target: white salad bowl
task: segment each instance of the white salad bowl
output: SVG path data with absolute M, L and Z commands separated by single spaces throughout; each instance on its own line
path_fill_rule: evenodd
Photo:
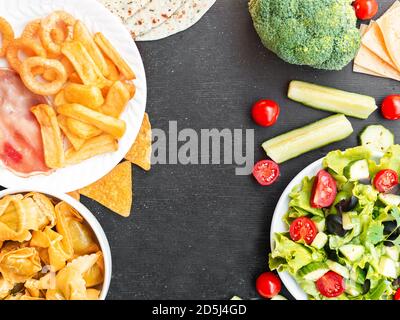
M 83 205 L 78 201 L 66 194 L 41 190 L 11 189 L 7 189 L 0 192 L 0 199 L 7 195 L 20 194 L 32 192 L 38 192 L 67 203 L 77 211 L 84 219 L 92 229 L 96 237 L 102 251 L 104 260 L 104 281 L 101 289 L 100 300 L 105 300 L 107 296 L 110 285 L 112 273 L 112 259 L 110 247 L 106 236 L 99 222 L 89 210 Z

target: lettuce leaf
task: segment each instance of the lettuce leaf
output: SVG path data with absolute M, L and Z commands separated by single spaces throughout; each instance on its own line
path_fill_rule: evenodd
M 311 198 L 312 190 L 315 178 L 311 178 L 305 177 L 300 184 L 295 187 L 289 195 L 291 199 L 289 203 L 289 207 L 294 209 L 290 211 L 289 216 L 293 218 L 303 216 L 310 214 L 318 216 L 324 217 L 324 213 L 322 209 L 312 208 L 310 200 Z M 296 217 L 293 213 L 293 210 L 297 212 L 298 215 Z
M 379 164 L 372 160 L 369 161 L 369 168 L 372 175 L 372 176 L 384 169 L 391 169 L 397 172 L 398 173 L 400 173 L 400 145 L 392 145 L 380 160 Z

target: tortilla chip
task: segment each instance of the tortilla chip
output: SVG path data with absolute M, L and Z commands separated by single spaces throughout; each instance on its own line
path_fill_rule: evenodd
M 142 125 L 138 136 L 134 144 L 131 149 L 125 157 L 125 159 L 136 165 L 137 165 L 147 171 L 151 170 L 151 164 L 152 142 L 152 133 L 151 124 L 147 112 L 145 114 Z
M 124 217 L 130 216 L 133 201 L 132 184 L 132 167 L 130 161 L 125 161 L 113 169 L 109 174 L 93 184 L 89 186 L 79 190 L 79 193 L 98 202 L 118 214 Z
M 399 17 L 400 13 L 400 7 L 399 7 L 388 13 L 390 14 L 385 15 L 377 21 L 377 23 L 383 35 L 384 41 L 388 52 L 392 60 L 398 69 L 400 70 L 400 33 L 399 35 L 400 27 L 400 21 Z
M 75 191 L 68 193 L 68 195 L 75 199 L 75 200 L 80 201 L 80 193 L 78 191 Z

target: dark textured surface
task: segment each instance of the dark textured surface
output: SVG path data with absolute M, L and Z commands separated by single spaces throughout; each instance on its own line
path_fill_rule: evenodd
M 351 138 L 304 155 L 281 166 L 282 177 L 273 187 L 263 188 L 257 185 L 251 177 L 235 176 L 234 166 L 224 165 L 217 166 L 205 165 L 157 165 L 149 174 L 135 168 L 135 204 L 132 216 L 128 219 L 119 218 L 89 200 L 83 200 L 96 214 L 108 235 L 113 255 L 113 274 L 109 299 L 227 299 L 236 294 L 246 299 L 257 297 L 254 286 L 256 276 L 267 269 L 267 255 L 269 251 L 269 227 L 275 205 L 283 189 L 300 170 L 332 149 L 351 147 L 357 143 L 357 133 L 368 124 L 380 122 L 399 134 L 398 123 L 385 121 L 376 113 L 366 121 L 351 119 L 356 131 Z M 251 128 L 256 129 L 256 160 L 266 157 L 259 146 L 265 139 L 325 117 L 328 113 L 307 108 L 286 99 L 287 84 L 292 79 L 299 79 L 373 95 L 379 103 L 384 96 L 400 90 L 397 82 L 352 73 L 350 66 L 341 72 L 325 72 L 286 64 L 264 49 L 252 27 L 248 13 L 246 0 L 217 0 L 216 4 L 196 26 L 185 32 L 161 41 L 138 44 L 147 72 L 149 91 L 148 111 L 154 127 L 168 130 L 168 120 L 177 120 L 179 129 L 186 128 Z M 282 114 L 276 127 L 266 129 L 254 126 L 249 116 L 249 108 L 254 101 L 264 97 L 275 99 L 281 104 Z M 386 8 L 392 1 L 381 1 L 381 9 Z

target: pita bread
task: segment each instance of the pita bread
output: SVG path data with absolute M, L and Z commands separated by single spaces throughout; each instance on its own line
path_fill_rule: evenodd
M 391 58 L 399 71 L 400 69 L 400 36 L 399 32 L 400 28 L 400 18 L 399 20 L 400 12 L 400 7 L 398 7 L 377 21 L 377 25 L 378 24 L 382 32 L 385 44 Z
M 196 24 L 211 7 L 215 4 L 216 0 L 184 0 L 183 6 L 175 13 L 168 20 L 158 27 L 151 30 L 143 35 L 136 38 L 136 41 L 152 41 L 161 39 L 175 34 L 183 31 L 191 27 Z
M 126 20 L 125 22 L 134 39 L 150 31 L 150 30 L 159 26 L 169 19 L 183 4 L 183 0 L 151 0 L 146 6 L 131 17 Z
M 135 14 L 140 10 L 146 6 L 151 0 L 99 0 L 102 4 L 106 6 L 112 13 L 121 18 L 124 22 L 129 18 Z

